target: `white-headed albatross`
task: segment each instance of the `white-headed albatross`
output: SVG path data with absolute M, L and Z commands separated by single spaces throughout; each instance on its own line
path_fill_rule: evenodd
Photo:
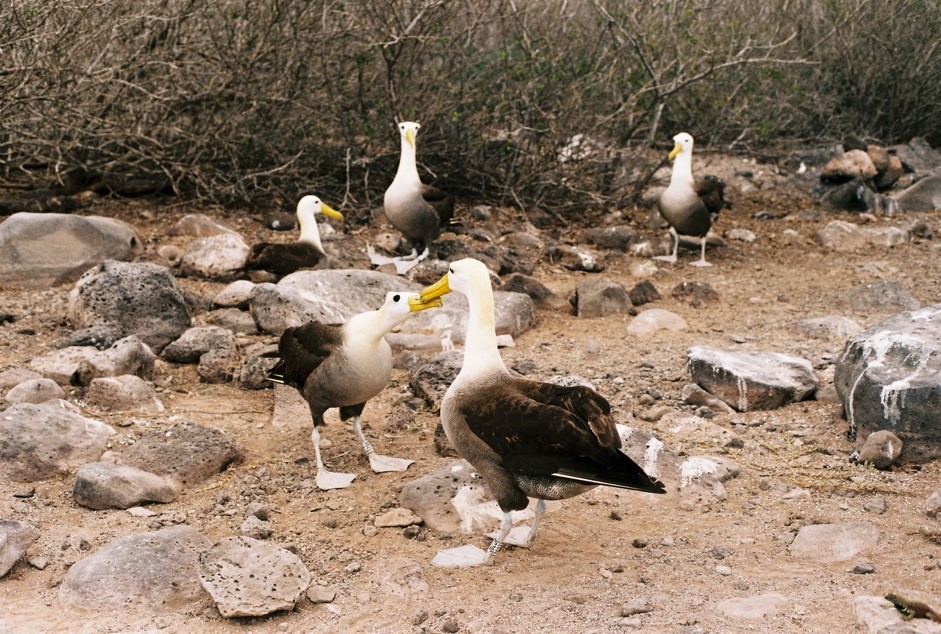
M 401 141 L 401 150 L 399 166 L 393 181 L 384 194 L 384 212 L 390 223 L 403 234 L 415 251 L 408 259 L 420 261 L 428 255 L 428 246 L 452 220 L 454 204 L 451 196 L 439 189 L 422 183 L 418 173 L 416 161 L 416 136 L 421 124 L 413 122 L 401 122 L 399 126 Z M 397 271 L 402 268 L 397 265 Z
M 297 215 L 301 233 L 297 241 L 292 243 L 274 243 L 266 242 L 253 244 L 244 266 L 244 270 L 262 270 L 282 276 L 287 275 L 301 269 L 315 266 L 326 255 L 321 240 L 315 214 L 320 213 L 336 219 L 343 220 L 343 215 L 320 200 L 317 196 L 308 195 L 301 198 L 297 206 Z
M 270 380 L 295 387 L 309 404 L 314 426 L 311 437 L 314 447 L 317 472 L 316 483 L 321 490 L 348 487 L 355 475 L 326 471 L 321 458 L 318 427 L 324 425 L 324 414 L 327 409 L 338 407 L 341 420 L 345 421 L 352 417 L 354 429 L 375 472 L 403 471 L 414 461 L 378 455 L 363 433 L 360 422 L 362 412 L 367 401 L 381 392 L 391 378 L 392 364 L 391 349 L 384 336 L 413 312 L 442 305 L 440 300 L 422 301 L 416 292 L 389 292 L 384 303 L 379 309 L 354 315 L 342 325 L 310 322 L 302 326 L 287 328 L 282 334 L 278 348 L 280 361 L 268 374 Z
M 470 258 L 451 263 L 448 273 L 438 282 L 421 291 L 421 301 L 429 302 L 453 290 L 465 294 L 469 302 L 469 312 L 463 366 L 442 400 L 440 409 L 442 426 L 453 448 L 477 470 L 504 513 L 500 529 L 486 554 L 475 563 L 486 563 L 502 546 L 512 527 L 511 511 L 525 509 L 530 497 L 538 499 L 534 520 L 525 545 L 533 544 L 546 500 L 565 499 L 602 485 L 665 494 L 664 485 L 646 474 L 641 467 L 620 451 L 621 442 L 607 400 L 585 386 L 565 387 L 524 378 L 507 370 L 499 353 L 495 331 L 494 303 L 489 274 L 483 262 Z
M 673 240 L 673 248 L 671 256 L 659 256 L 655 259 L 676 263 L 679 240 L 678 235 L 699 237 L 701 242 L 701 259 L 690 264 L 694 266 L 711 266 L 705 259 L 706 237 L 713 222 L 724 204 L 724 182 L 714 176 L 707 176 L 701 181 L 694 181 L 692 174 L 692 156 L 694 141 L 692 136 L 684 132 L 673 137 L 675 144 L 668 158 L 674 162 L 669 185 L 659 198 L 659 210 L 670 225 L 670 230 Z

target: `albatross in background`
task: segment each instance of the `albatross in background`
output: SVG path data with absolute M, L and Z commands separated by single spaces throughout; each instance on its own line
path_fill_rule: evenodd
M 353 316 L 342 325 L 311 322 L 299 327 L 286 328 L 277 346 L 281 361 L 267 374 L 270 380 L 295 387 L 309 405 L 314 425 L 311 437 L 314 447 L 317 472 L 316 483 L 323 490 L 347 487 L 354 478 L 353 474 L 330 472 L 325 469 L 321 457 L 319 427 L 324 425 L 324 414 L 328 408 L 338 407 L 341 420 L 345 421 L 352 417 L 354 429 L 375 472 L 403 471 L 414 461 L 378 455 L 362 431 L 360 420 L 366 401 L 380 393 L 391 377 L 392 363 L 391 349 L 384 336 L 414 312 L 442 305 L 440 299 L 422 301 L 418 293 L 390 292 L 381 308 Z
M 320 213 L 336 219 L 343 220 L 343 215 L 322 202 L 317 196 L 306 195 L 298 203 L 296 211 L 301 232 L 297 241 L 292 243 L 274 243 L 266 242 L 254 244 L 251 249 L 244 265 L 244 270 L 264 270 L 279 276 L 284 276 L 303 268 L 313 267 L 326 255 L 321 240 L 315 214 Z
M 478 471 L 503 512 L 501 527 L 486 553 L 470 546 L 472 554 L 464 547 L 444 552 L 443 565 L 450 565 L 449 553 L 471 565 L 488 562 L 502 546 L 512 527 L 511 511 L 525 509 L 531 497 L 539 500 L 525 546 L 533 544 L 546 501 L 571 497 L 601 485 L 665 494 L 665 485 L 647 475 L 641 467 L 620 451 L 621 442 L 607 400 L 586 386 L 567 387 L 528 379 L 509 372 L 499 355 L 495 330 L 494 303 L 489 274 L 484 264 L 470 257 L 451 264 L 448 273 L 437 283 L 421 291 L 421 302 L 430 302 L 453 290 L 468 296 L 469 312 L 463 366 L 441 402 L 441 422 L 452 447 Z
M 454 203 L 452 197 L 439 189 L 421 182 L 416 165 L 416 136 L 421 124 L 413 122 L 403 122 L 398 125 L 401 137 L 401 150 L 399 166 L 393 181 L 384 194 L 384 211 L 389 221 L 409 242 L 414 252 L 406 258 L 383 259 L 370 248 L 370 256 L 374 264 L 395 263 L 398 273 L 405 272 L 428 256 L 428 246 L 452 220 Z
M 671 256 L 659 256 L 655 259 L 672 263 L 676 263 L 679 240 L 679 235 L 699 237 L 701 242 L 701 259 L 690 264 L 694 266 L 712 266 L 705 259 L 706 237 L 714 220 L 724 205 L 724 182 L 714 176 L 707 176 L 701 181 L 697 182 L 693 180 L 691 164 L 694 141 L 692 136 L 684 132 L 673 137 L 675 145 L 668 158 L 674 161 L 669 185 L 659 198 L 659 210 L 670 225 L 670 232 L 673 238 L 673 248 Z

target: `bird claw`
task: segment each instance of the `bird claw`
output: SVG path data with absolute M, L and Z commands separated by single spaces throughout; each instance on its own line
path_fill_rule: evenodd
M 315 480 L 319 489 L 326 490 L 345 488 L 349 487 L 351 483 L 355 478 L 355 474 L 332 472 L 324 470 L 319 470 Z
M 524 526 L 518 526 L 511 529 L 503 540 L 503 545 L 509 545 L 529 549 L 533 544 L 536 538 L 531 533 L 531 528 Z M 487 534 L 487 536 L 495 539 L 498 535 L 499 531 L 495 531 Z
M 401 472 L 406 470 L 415 461 L 411 460 L 381 455 L 374 453 L 370 453 L 368 457 L 370 465 L 373 471 L 377 473 L 390 472 Z

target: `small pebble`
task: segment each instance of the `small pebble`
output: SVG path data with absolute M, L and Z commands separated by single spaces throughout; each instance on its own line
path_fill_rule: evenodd
M 359 572 L 361 569 L 361 562 L 353 562 L 345 567 L 345 571 L 351 573 Z
M 425 622 L 428 618 L 429 614 L 427 610 L 421 610 L 412 617 L 412 625 L 418 626 Z
M 724 565 L 720 565 L 715 567 L 715 573 L 725 576 L 731 575 L 733 570 L 729 567 Z
M 610 519 L 616 521 L 620 521 L 623 519 L 621 514 L 617 511 L 616 510 L 612 510 L 610 514 Z
M 31 557 L 27 560 L 30 566 L 36 569 L 41 570 L 45 569 L 48 564 L 48 558 L 41 556 L 34 556 L 36 557 Z
M 331 603 L 335 600 L 336 594 L 336 590 L 328 587 L 321 586 L 314 584 L 309 587 L 306 594 L 308 598 L 312 603 L 317 604 Z
M 33 497 L 35 494 L 35 487 L 27 487 L 29 488 L 20 489 L 13 492 L 13 498 L 20 498 L 24 499 Z
M 623 604 L 621 608 L 621 617 L 627 617 L 639 614 L 648 613 L 654 609 L 646 598 L 639 597 L 631 600 Z
M 369 537 L 374 537 L 379 531 L 374 525 L 370 524 L 363 527 L 362 532 L 364 536 Z
M 641 538 L 635 538 L 632 542 L 632 546 L 636 548 L 644 548 L 648 545 L 647 541 Z
M 460 626 L 456 619 L 452 618 L 445 620 L 441 627 L 442 631 L 450 634 L 454 634 L 460 630 Z
M 414 539 L 419 538 L 421 534 L 421 530 L 419 526 L 415 525 L 411 525 L 404 528 L 402 532 L 404 537 L 408 539 Z
M 875 570 L 874 566 L 868 562 L 858 562 L 852 570 L 852 574 L 873 574 Z

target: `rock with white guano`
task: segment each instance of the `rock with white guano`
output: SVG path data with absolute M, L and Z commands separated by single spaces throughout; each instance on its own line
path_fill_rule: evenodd
M 186 275 L 195 276 L 213 280 L 228 280 L 241 273 L 249 253 L 250 248 L 239 235 L 232 233 L 223 233 L 200 238 L 187 245 L 181 263 L 181 272 Z
M 176 498 L 178 491 L 177 485 L 169 479 L 133 467 L 104 462 L 96 462 L 83 465 L 77 470 L 73 487 L 73 499 L 82 506 L 96 510 L 113 508 L 126 509 L 149 502 L 169 503 Z
M 850 433 L 867 435 L 880 430 L 889 430 L 906 442 L 902 459 L 908 461 L 924 461 L 941 457 L 941 303 L 918 310 L 905 312 L 888 318 L 850 339 L 836 362 L 834 384 L 850 426 Z
M 73 281 L 90 268 L 107 260 L 131 260 L 142 251 L 142 245 L 133 227 L 116 219 L 97 216 L 81 216 L 68 214 L 19 212 L 10 216 L 0 224 L 0 286 L 11 288 L 42 288 Z
M 38 529 L 30 523 L 16 520 L 0 519 L 0 577 L 6 575 L 23 555 L 32 543 L 39 537 L 40 533 Z
M 870 551 L 878 544 L 879 530 L 871 521 L 808 525 L 800 529 L 789 547 L 789 554 L 797 559 L 827 563 L 851 560 L 858 555 Z
M 155 612 L 175 611 L 185 606 L 204 599 L 206 595 L 199 582 L 199 555 L 211 546 L 211 542 L 196 529 L 184 524 L 155 531 L 130 535 L 112 542 L 71 566 L 65 575 L 59 588 L 59 598 L 66 606 L 124 611 L 130 606 L 139 606 Z
M 200 581 L 203 587 L 212 597 L 222 617 L 262 616 L 277 611 L 293 609 L 310 584 L 311 575 L 300 558 L 293 553 L 274 544 L 244 536 L 223 538 L 200 556 Z
M 810 362 L 797 356 L 774 352 L 753 351 L 726 351 L 703 346 L 695 346 L 688 349 L 687 367 L 694 382 L 740 412 L 773 409 L 812 397 L 819 383 Z
M 117 338 L 135 334 L 152 349 L 158 353 L 170 342 L 176 339 L 190 326 L 192 319 L 191 311 L 170 270 L 165 267 L 149 263 L 129 263 L 109 261 L 84 273 L 69 294 L 69 318 L 76 328 L 107 327 L 114 331 Z
M 738 476 L 741 470 L 738 464 L 726 458 L 714 456 L 690 456 L 679 465 L 679 478 L 680 508 L 688 511 L 704 506 L 708 506 L 725 499 L 727 495 L 724 483 L 730 479 Z
M 164 406 L 157 396 L 153 387 L 148 383 L 136 375 L 118 375 L 120 376 L 94 378 L 90 383 L 86 393 L 85 399 L 88 404 L 101 410 L 115 412 L 160 413 L 164 411 Z
M 18 384 L 9 390 L 4 397 L 5 401 L 9 403 L 30 403 L 37 404 L 52 400 L 56 400 L 65 398 L 65 392 L 54 380 L 47 378 L 37 378 L 28 380 Z
M 8 407 L 0 418 L 0 473 L 13 480 L 31 482 L 54 477 L 87 462 L 98 460 L 105 450 L 108 439 L 115 431 L 111 426 L 64 409 L 55 403 L 49 402 L 41 404 L 20 403 Z

